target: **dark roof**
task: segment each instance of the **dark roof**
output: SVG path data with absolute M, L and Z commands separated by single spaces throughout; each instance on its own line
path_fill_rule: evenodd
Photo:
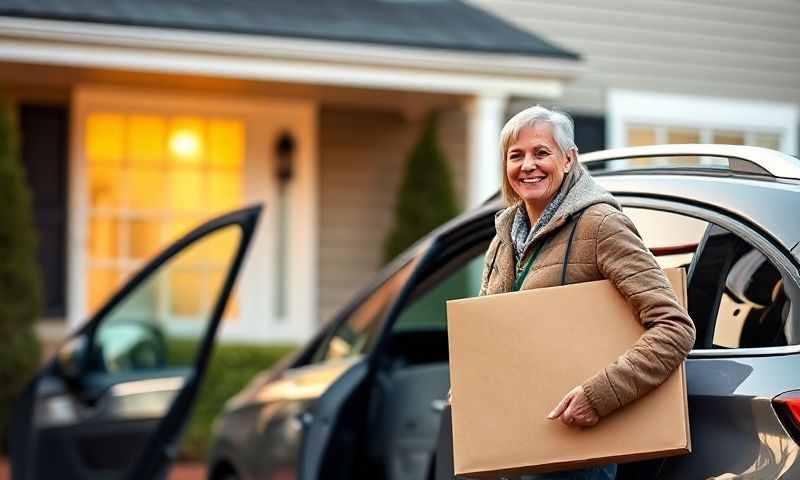
M 119 0 L 0 0 L 0 15 L 7 16 L 207 31 L 343 41 L 483 52 L 504 53 L 577 59 L 579 55 L 558 47 L 536 35 L 515 27 L 489 13 L 455 0 Z

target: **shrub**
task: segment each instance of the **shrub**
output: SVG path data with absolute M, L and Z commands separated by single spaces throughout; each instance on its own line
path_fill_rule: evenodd
M 420 139 L 410 152 L 407 162 L 404 177 L 398 195 L 395 213 L 395 225 L 387 238 L 384 248 L 384 260 L 389 261 L 432 230 L 457 215 L 459 211 L 454 190 L 450 167 L 439 146 L 437 136 L 436 117 L 432 115 L 427 119 Z
M 34 329 L 36 319 L 38 318 L 41 299 L 38 266 L 36 256 L 36 241 L 32 218 L 30 198 L 23 169 L 18 157 L 17 136 L 10 109 L 7 105 L 0 104 L 0 206 L 0 296 L 0 432 L 6 431 L 10 417 L 14 399 L 28 381 L 39 364 L 40 348 Z
M 186 460 L 204 460 L 208 449 L 211 436 L 211 427 L 214 419 L 222 410 L 226 401 L 245 386 L 257 373 L 270 367 L 278 360 L 295 349 L 293 345 L 259 345 L 226 343 L 216 345 L 203 381 L 192 416 L 181 443 L 181 457 Z M 175 365 L 186 365 L 194 362 L 196 342 L 170 340 L 169 345 L 169 363 Z

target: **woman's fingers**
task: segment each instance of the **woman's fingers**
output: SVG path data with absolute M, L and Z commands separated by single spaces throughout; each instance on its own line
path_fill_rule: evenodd
M 558 408 L 551 413 L 559 413 L 553 417 L 548 416 L 548 418 L 553 418 L 560 417 L 563 423 L 568 426 L 585 427 L 597 425 L 599 417 L 583 391 L 582 387 L 578 386 L 567 394 L 559 406 L 565 403 L 565 407 L 560 413 L 558 412 Z
M 575 390 L 573 389 L 572 391 L 568 392 L 557 406 L 548 414 L 547 419 L 554 419 L 560 417 L 565 412 L 569 405 L 574 395 Z

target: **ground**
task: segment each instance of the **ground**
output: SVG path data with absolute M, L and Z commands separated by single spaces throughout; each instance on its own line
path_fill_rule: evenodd
M 205 466 L 202 464 L 179 463 L 173 468 L 169 477 L 169 480 L 205 480 Z M 0 480 L 10 480 L 10 474 L 7 459 L 3 458 L 0 461 Z

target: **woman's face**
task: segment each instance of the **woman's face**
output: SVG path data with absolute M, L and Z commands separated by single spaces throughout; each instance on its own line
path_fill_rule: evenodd
M 544 208 L 559 190 L 565 175 L 572 166 L 573 156 L 562 153 L 553 137 L 551 125 L 538 121 L 533 127 L 526 127 L 521 130 L 518 138 L 508 148 L 505 159 L 507 179 L 515 192 L 526 204 L 540 210 Z

